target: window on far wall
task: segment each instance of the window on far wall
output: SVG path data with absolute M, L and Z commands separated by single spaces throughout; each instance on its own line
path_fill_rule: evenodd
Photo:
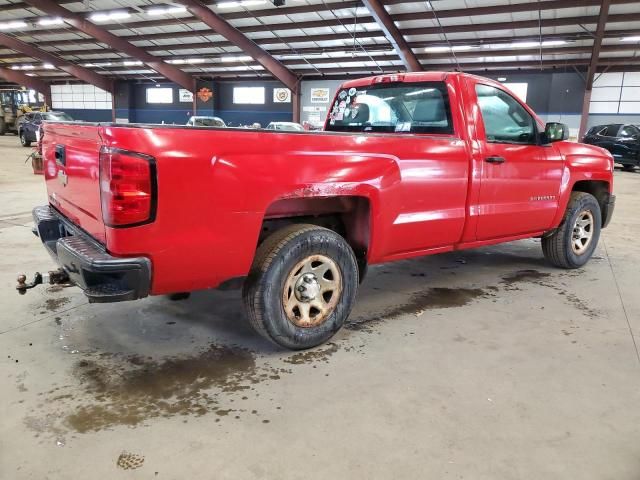
M 233 92 L 233 104 L 265 104 L 265 87 L 234 87 Z
M 169 104 L 173 103 L 173 88 L 165 88 L 151 87 L 146 89 L 146 99 L 147 103 L 152 104 Z

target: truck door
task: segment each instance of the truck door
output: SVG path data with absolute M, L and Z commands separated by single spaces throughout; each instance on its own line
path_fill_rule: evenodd
M 515 98 L 505 90 L 478 80 L 470 79 L 470 93 L 479 108 L 474 109 L 474 119 L 482 157 L 479 194 L 477 209 L 478 218 L 476 234 L 479 241 L 545 230 L 550 227 L 558 207 L 558 197 L 563 168 L 563 160 L 553 145 L 540 145 L 537 121 L 529 111 Z

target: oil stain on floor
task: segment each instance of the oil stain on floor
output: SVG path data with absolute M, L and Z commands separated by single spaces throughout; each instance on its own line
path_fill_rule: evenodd
M 153 417 L 170 417 L 178 415 L 191 415 L 198 416 L 219 410 L 218 395 L 251 389 L 251 385 L 269 379 L 279 370 L 266 367 L 256 368 L 255 354 L 243 348 L 228 346 L 213 345 L 194 356 L 169 358 L 159 361 L 135 356 L 129 357 L 127 362 L 118 359 L 98 356 L 78 361 L 74 368 L 74 375 L 79 381 L 81 387 L 90 402 L 75 407 L 66 417 L 67 426 L 80 433 L 99 430 L 117 425 L 135 426 Z

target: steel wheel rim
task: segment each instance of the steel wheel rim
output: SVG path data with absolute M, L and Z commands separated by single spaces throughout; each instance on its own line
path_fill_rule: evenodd
M 342 294 L 342 277 L 340 269 L 335 261 L 324 255 L 311 255 L 299 262 L 292 268 L 284 282 L 282 300 L 285 313 L 289 321 L 297 327 L 310 328 L 321 325 L 333 312 Z
M 571 242 L 572 249 L 575 254 L 580 255 L 584 253 L 590 246 L 593 236 L 595 223 L 593 215 L 590 210 L 584 210 L 578 214 L 573 226 Z

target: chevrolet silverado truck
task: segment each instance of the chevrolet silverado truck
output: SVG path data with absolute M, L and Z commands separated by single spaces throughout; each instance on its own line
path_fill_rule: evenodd
M 22 292 L 40 282 L 69 282 L 83 289 L 90 302 L 114 302 L 242 284 L 246 314 L 258 333 L 284 348 L 305 349 L 325 342 L 342 327 L 354 304 L 358 287 L 369 265 L 535 237 L 540 238 L 544 255 L 553 266 L 570 269 L 583 266 L 590 258 L 614 210 L 612 155 L 599 147 L 569 142 L 567 125 L 542 122 L 531 109 L 497 81 L 461 73 L 430 72 L 378 76 L 350 81 L 341 86 L 330 106 L 323 133 L 163 125 L 45 123 L 41 142 L 49 204 L 34 208 L 35 232 L 61 269 L 27 283 L 22 275 L 17 288 Z

